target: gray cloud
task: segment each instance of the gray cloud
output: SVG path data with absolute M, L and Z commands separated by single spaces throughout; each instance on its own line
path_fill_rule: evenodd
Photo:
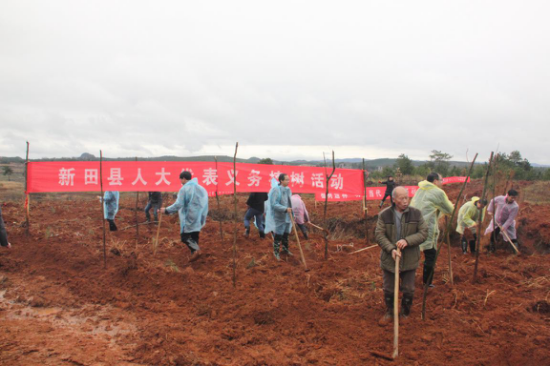
M 296 147 L 295 157 L 319 158 L 323 148 L 362 153 L 365 159 L 405 153 L 414 158 L 426 158 L 432 149 L 447 151 L 458 159 L 478 151 L 484 160 L 497 147 L 506 152 L 519 149 L 531 162 L 550 163 L 544 150 L 550 107 L 546 99 L 550 92 L 549 49 L 550 26 L 546 20 L 550 5 L 540 0 L 518 6 L 514 1 L 463 3 L 433 1 L 411 2 L 318 1 L 264 3 L 253 1 L 191 3 L 172 1 L 154 3 L 143 1 L 92 2 L 50 1 L 4 1 L 0 8 L 0 156 L 23 155 L 26 140 L 31 141 L 34 157 L 74 156 L 86 151 L 96 154 L 100 147 L 111 156 L 148 156 L 164 154 L 218 154 L 221 146 L 231 155 L 235 141 L 254 147 L 254 154 L 276 158 L 293 157 L 292 146 Z

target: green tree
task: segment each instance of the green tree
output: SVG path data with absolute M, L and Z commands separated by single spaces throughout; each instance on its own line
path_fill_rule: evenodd
M 8 176 L 8 180 L 11 181 L 11 175 L 13 174 L 13 170 L 8 166 L 3 166 L 3 175 Z
M 414 174 L 414 166 L 412 160 L 408 158 L 408 156 L 404 154 L 400 154 L 396 160 L 395 167 L 400 169 L 401 173 L 404 175 L 410 175 Z
M 270 158 L 263 158 L 265 159 L 261 159 L 256 163 L 259 164 L 273 165 L 273 160 Z
M 427 163 L 428 167 L 444 176 L 448 174 L 450 166 L 450 162 L 449 161 L 453 156 L 447 153 L 442 152 L 438 150 L 432 150 L 432 154 L 429 155 L 430 161 Z

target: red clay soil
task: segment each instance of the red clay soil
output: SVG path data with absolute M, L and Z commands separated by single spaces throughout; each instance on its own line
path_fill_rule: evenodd
M 6 202 L 2 208 L 12 249 L 0 248 L 0 365 L 390 365 L 550 365 L 550 277 L 548 261 L 550 206 L 520 203 L 518 230 L 523 252 L 518 256 L 511 254 L 505 243 L 501 243 L 495 255 L 480 254 L 477 283 L 473 283 L 474 257 L 462 254 L 458 246 L 458 237 L 453 234 L 451 251 L 454 285 L 449 282 L 447 245 L 442 249 L 434 280 L 435 288 L 428 290 L 426 320 L 421 319 L 422 277 L 417 274 L 417 290 L 410 320 L 400 326 L 400 356 L 393 362 L 373 356 L 372 351 L 391 355 L 393 347 L 393 326 L 380 327 L 377 323 L 384 310 L 378 247 L 354 255 L 350 252 L 368 246 L 359 202 L 329 203 L 327 223 L 331 228 L 328 259 L 324 259 L 324 241 L 321 232 L 313 231 L 310 240 L 301 240 L 309 271 L 304 271 L 295 241 L 291 242 L 292 257 L 276 263 L 268 239 L 260 240 L 254 228 L 249 239 L 244 239 L 240 217 L 244 214 L 246 196 L 240 196 L 237 237 L 236 282 L 233 286 L 233 222 L 223 222 L 224 239 L 220 238 L 219 218 L 231 219 L 231 197 L 222 197 L 222 210 L 218 210 L 215 199 L 210 201 L 211 215 L 200 239 L 203 255 L 197 262 L 189 263 L 189 250 L 180 243 L 177 217 L 163 218 L 158 249 L 155 254 L 153 242 L 157 225 L 141 225 L 137 239 L 135 220 L 135 196 L 124 193 L 117 219 L 119 232 L 107 232 L 106 269 L 103 260 L 101 206 L 96 200 L 84 195 L 65 200 L 33 199 L 31 207 L 30 237 L 25 237 L 24 212 L 20 202 Z M 315 222 L 322 224 L 323 208 L 308 196 L 306 202 Z M 369 235 L 371 242 L 378 202 L 369 202 Z M 481 193 L 481 182 L 473 182 L 466 190 L 468 196 Z M 454 202 L 461 185 L 445 187 Z M 144 221 L 143 213 L 139 212 L 138 221 Z

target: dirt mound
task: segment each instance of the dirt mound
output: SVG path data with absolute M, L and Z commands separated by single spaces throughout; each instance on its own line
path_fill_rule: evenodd
M 30 236 L 25 236 L 25 213 L 19 202 L 8 202 L 2 208 L 13 249 L 0 249 L 0 364 L 105 365 L 330 365 L 391 364 L 372 353 L 392 354 L 393 326 L 379 327 L 377 322 L 384 310 L 378 247 L 354 254 L 350 252 L 372 245 L 378 202 L 369 202 L 366 222 L 360 202 L 329 203 L 326 223 L 322 204 L 315 205 L 311 196 L 304 195 L 313 222 L 330 230 L 327 259 L 323 232 L 312 228 L 310 240 L 300 240 L 310 270 L 305 272 L 293 235 L 290 247 L 294 255 L 276 263 L 269 238 L 261 240 L 254 228 L 249 238 L 242 237 L 242 223 L 227 221 L 234 216 L 232 197 L 221 197 L 221 208 L 211 199 L 212 214 L 199 239 L 203 254 L 196 262 L 189 263 L 190 252 L 180 241 L 178 218 L 162 219 L 158 246 L 154 246 L 158 224 L 144 224 L 144 213 L 135 209 L 135 196 L 124 195 L 117 221 L 119 232 L 108 232 L 104 248 L 100 204 L 90 196 L 68 200 L 32 200 Z M 443 247 L 434 278 L 435 288 L 428 290 L 426 320 L 420 319 L 422 284 L 417 274 L 417 290 L 410 320 L 400 326 L 400 363 L 415 365 L 493 365 L 504 364 L 547 365 L 550 340 L 548 292 L 550 281 L 548 255 L 550 205 L 522 202 L 517 226 L 522 249 L 520 256 L 512 255 L 501 242 L 495 255 L 480 254 L 477 283 L 472 283 L 475 258 L 461 253 L 454 235 L 450 253 L 454 284 L 450 283 L 448 247 Z M 468 197 L 481 194 L 481 181 L 473 181 L 464 194 Z M 461 185 L 452 185 L 445 188 L 455 202 Z M 238 217 L 244 217 L 246 197 L 240 195 Z M 233 259 L 234 233 L 236 233 L 236 255 Z

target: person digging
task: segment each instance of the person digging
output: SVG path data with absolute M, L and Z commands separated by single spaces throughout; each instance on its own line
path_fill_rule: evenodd
M 394 189 L 392 193 L 393 202 L 391 206 L 381 211 L 378 217 L 375 232 L 376 243 L 381 247 L 381 255 L 380 259 L 383 276 L 384 301 L 386 305 L 386 312 L 379 321 L 379 325 L 383 326 L 389 323 L 393 318 L 395 275 L 395 265 L 396 257 L 400 256 L 399 275 L 401 281 L 402 299 L 400 316 L 405 319 L 409 317 L 413 300 L 415 288 L 415 274 L 419 265 L 420 251 L 419 245 L 425 241 L 428 235 L 428 226 L 423 217 L 421 211 L 409 206 L 408 190 L 400 186 Z M 397 249 L 401 250 L 399 254 Z
M 474 254 L 476 249 L 477 231 L 478 221 L 484 210 L 487 201 L 474 196 L 471 200 L 465 203 L 460 209 L 458 214 L 456 231 L 461 235 L 461 245 L 463 254 L 467 254 L 469 244 L 470 253 Z M 466 231 L 470 231 L 472 233 L 473 239 L 468 241 L 466 237 Z M 482 215 L 481 221 L 483 221 L 483 217 Z

